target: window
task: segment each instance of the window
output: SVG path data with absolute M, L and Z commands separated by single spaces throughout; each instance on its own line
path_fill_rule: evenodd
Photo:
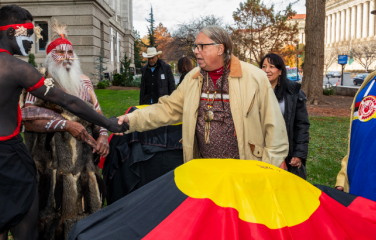
M 41 34 L 43 37 L 43 39 L 40 39 L 37 44 L 37 52 L 42 52 L 46 51 L 48 40 L 49 42 L 48 35 L 48 24 L 44 22 L 36 22 L 36 25 L 42 28 L 42 30 Z
M 101 21 L 100 25 L 101 37 L 101 52 L 102 50 L 104 54 L 104 25 Z
M 120 37 L 118 31 L 116 35 L 117 36 L 116 41 L 117 39 L 117 45 L 116 43 L 117 47 L 117 62 L 120 62 Z
M 110 52 L 111 54 L 111 60 L 113 63 L 114 59 L 114 36 L 113 29 L 112 27 L 110 28 L 111 40 Z

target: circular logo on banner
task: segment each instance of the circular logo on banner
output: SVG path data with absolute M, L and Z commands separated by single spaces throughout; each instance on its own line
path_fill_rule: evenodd
M 370 120 L 373 116 L 376 111 L 376 98 L 373 96 L 368 96 L 364 98 L 360 104 L 358 112 L 358 117 L 360 121 L 365 122 Z

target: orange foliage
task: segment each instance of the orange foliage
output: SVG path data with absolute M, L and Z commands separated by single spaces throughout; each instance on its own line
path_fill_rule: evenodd
M 162 51 L 162 55 L 160 57 L 162 60 L 166 56 L 169 50 L 168 44 L 172 41 L 172 39 L 171 35 L 166 26 L 165 28 L 162 23 L 158 23 L 160 24 L 155 28 L 155 36 L 157 47 L 157 51 Z M 149 43 L 148 35 L 146 35 L 142 38 L 142 42 L 148 45 Z M 143 46 L 141 46 L 141 50 L 142 52 L 146 52 L 147 51 L 147 47 Z
M 164 58 L 167 54 L 169 49 L 168 46 L 169 44 L 172 40 L 171 34 L 170 33 L 166 27 L 164 27 L 162 23 L 159 23 L 155 30 L 155 34 L 156 42 L 158 46 L 158 51 L 162 51 L 162 53 L 161 58 L 164 59 Z

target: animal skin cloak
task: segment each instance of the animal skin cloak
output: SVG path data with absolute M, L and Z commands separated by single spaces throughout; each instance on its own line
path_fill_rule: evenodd
M 97 165 L 99 160 L 98 155 L 92 153 L 92 148 L 87 144 L 77 140 L 68 132 L 37 133 L 33 132 L 25 132 L 24 136 L 26 145 L 31 153 L 37 167 L 37 174 L 39 198 L 39 217 L 38 221 L 39 239 L 58 240 L 66 239 L 70 230 L 76 222 L 97 211 L 103 206 L 104 194 L 104 184 Z M 67 120 L 80 122 L 86 129 L 88 133 L 96 139 L 99 135 L 99 127 L 80 119 L 69 112 L 56 105 L 39 100 L 34 105 L 44 108 L 50 109 L 57 113 L 52 115 L 55 118 L 60 117 Z M 35 119 L 41 119 L 37 115 Z

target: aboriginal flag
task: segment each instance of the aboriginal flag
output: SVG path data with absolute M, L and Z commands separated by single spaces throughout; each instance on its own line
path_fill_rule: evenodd
M 161 239 L 165 240 L 188 239 L 196 240 L 219 239 L 237 240 L 242 239 L 303 239 L 307 240 L 342 239 L 376 239 L 376 203 L 369 200 L 344 193 L 324 187 L 321 190 L 297 176 L 269 164 L 258 161 L 254 161 L 223 159 L 201 159 L 190 161 L 105 208 L 91 215 L 77 223 L 72 229 L 68 239 L 125 239 L 129 240 L 140 239 Z

